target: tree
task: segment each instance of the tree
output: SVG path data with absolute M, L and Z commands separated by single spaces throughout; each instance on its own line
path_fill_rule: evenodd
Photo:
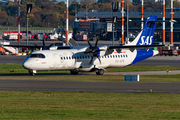
M 36 0 L 35 3 L 35 5 L 42 5 L 43 1 L 41 0 Z
M 83 4 L 92 4 L 96 3 L 96 0 L 80 0 L 80 3 Z

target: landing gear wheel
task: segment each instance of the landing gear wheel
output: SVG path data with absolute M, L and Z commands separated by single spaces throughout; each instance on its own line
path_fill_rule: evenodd
M 71 75 L 78 75 L 78 72 L 74 71 L 70 71 L 71 73 Z
M 96 75 L 103 75 L 104 74 L 104 70 L 102 69 L 97 69 L 96 71 Z
M 29 74 L 32 76 L 34 76 L 36 74 L 32 71 L 34 70 L 29 70 Z

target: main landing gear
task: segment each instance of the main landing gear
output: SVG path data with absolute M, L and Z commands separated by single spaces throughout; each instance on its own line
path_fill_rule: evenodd
M 97 69 L 95 71 L 97 76 L 98 75 L 103 75 L 104 74 L 104 70 L 102 69 Z

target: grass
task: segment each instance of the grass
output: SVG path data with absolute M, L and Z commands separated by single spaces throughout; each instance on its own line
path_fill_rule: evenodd
M 29 74 L 27 70 L 23 68 L 21 64 L 0 64 L 0 79 L 9 79 L 14 80 L 12 79 L 27 80 L 55 80 L 74 81 L 124 81 L 124 77 L 123 75 L 109 76 L 111 75 L 102 76 L 92 75 L 87 77 L 87 76 L 80 75 L 74 76 L 61 75 L 61 73 L 71 73 L 68 71 L 38 71 L 39 76 L 29 76 Z M 155 71 L 159 70 L 163 71 L 170 70 L 180 70 L 180 67 L 176 67 L 160 66 L 156 67 L 152 66 L 129 66 L 125 68 L 109 69 L 107 69 L 107 72 L 119 72 L 138 71 Z M 180 82 L 180 74 L 176 75 L 140 75 L 140 81 L 146 81 L 163 82 Z M 21 74 L 21 76 L 18 76 L 18 74 Z M 26 76 L 22 76 L 23 73 Z M 17 75 L 15 76 L 11 76 L 12 75 Z M 8 74 L 9 76 L 7 76 Z M 6 76 L 3 76 L 4 75 Z M 59 77 L 60 76 L 62 77 Z
M 142 119 L 180 119 L 180 114 L 179 116 L 180 111 L 179 106 L 180 108 L 180 94 L 167 94 L 145 93 L 108 93 L 74 92 L 45 92 L 23 91 L 0 91 L 0 119 L 47 119 L 45 120 L 54 119 L 77 120 L 83 119 L 88 120 L 108 120 L 131 119 L 135 120 Z
M 174 70 L 180 70 L 180 67 L 166 66 L 127 66 L 129 67 L 122 68 L 108 69 L 107 68 L 107 72 L 129 72 L 144 71 L 159 71 Z

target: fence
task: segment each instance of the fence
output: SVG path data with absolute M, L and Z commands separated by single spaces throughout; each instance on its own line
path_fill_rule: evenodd
M 55 30 L 28 30 L 31 31 L 32 34 L 43 33 L 51 33 Z M 0 31 L 0 35 L 3 35 L 3 32 L 1 31 L 17 31 L 19 29 L 3 29 Z M 26 31 L 26 29 L 21 29 L 21 31 Z

